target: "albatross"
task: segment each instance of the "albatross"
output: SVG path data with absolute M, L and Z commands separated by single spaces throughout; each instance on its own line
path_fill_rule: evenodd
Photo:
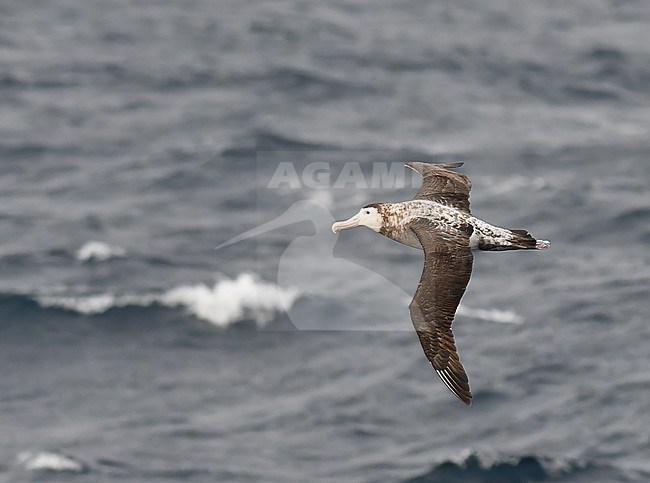
M 364 226 L 398 242 L 424 251 L 424 266 L 420 281 L 409 307 L 410 316 L 425 354 L 436 372 L 448 389 L 470 407 L 472 398 L 468 377 L 459 357 L 451 327 L 456 311 L 470 279 L 473 263 L 472 250 L 500 251 L 537 249 L 542 250 L 550 248 L 550 241 L 534 239 L 526 230 L 499 228 L 471 215 L 469 198 L 471 183 L 467 176 L 451 170 L 461 167 L 464 163 L 436 164 L 420 162 L 410 162 L 405 165 L 423 176 L 422 185 L 413 200 L 395 203 L 373 203 L 365 206 L 356 214 L 347 220 L 332 224 L 333 233 L 360 226 Z

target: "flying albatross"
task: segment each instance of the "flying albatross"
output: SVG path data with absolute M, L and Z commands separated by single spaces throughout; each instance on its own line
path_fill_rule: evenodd
M 494 226 L 471 215 L 469 198 L 471 183 L 466 176 L 450 170 L 459 167 L 464 163 L 432 164 L 420 162 L 410 162 L 405 165 L 423 176 L 423 184 L 413 200 L 395 203 L 374 203 L 363 207 L 356 215 L 345 221 L 336 222 L 332 226 L 333 232 L 360 226 L 365 226 L 396 241 L 424 251 L 424 267 L 420 281 L 409 308 L 410 316 L 426 356 L 445 385 L 465 404 L 471 405 L 472 396 L 467 375 L 458 355 L 451 327 L 456 311 L 471 276 L 473 260 L 472 250 L 498 251 L 528 249 L 544 250 L 550 247 L 550 241 L 534 239 L 526 230 L 511 230 Z

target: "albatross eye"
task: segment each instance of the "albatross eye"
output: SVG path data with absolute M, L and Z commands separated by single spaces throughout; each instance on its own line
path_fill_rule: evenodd
M 369 212 L 371 211 L 367 210 L 364 212 L 369 215 L 371 213 Z

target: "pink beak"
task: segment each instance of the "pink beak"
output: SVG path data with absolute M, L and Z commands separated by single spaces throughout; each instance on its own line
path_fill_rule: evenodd
M 357 214 L 347 220 L 334 223 L 332 226 L 332 232 L 336 233 L 341 230 L 346 229 L 353 228 L 359 226 L 359 215 Z

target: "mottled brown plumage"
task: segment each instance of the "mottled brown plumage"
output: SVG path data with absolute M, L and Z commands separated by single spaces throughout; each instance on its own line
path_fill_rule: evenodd
M 424 250 L 424 266 L 420 282 L 409 308 L 412 321 L 426 356 L 445 385 L 460 399 L 468 405 L 473 401 L 467 375 L 459 358 L 451 326 L 457 309 L 471 276 L 473 261 L 472 249 L 495 251 L 522 249 L 547 249 L 551 244 L 547 241 L 534 239 L 526 230 L 511 230 L 497 227 L 471 216 L 469 198 L 471 184 L 468 177 L 449 170 L 460 167 L 464 163 L 457 163 L 444 165 L 411 162 L 406 165 L 423 175 L 422 186 L 413 200 L 399 203 L 376 203 L 365 206 L 359 213 L 348 220 L 333 224 L 333 231 L 364 225 L 396 241 Z
M 430 223 L 424 220 L 419 220 L 411 223 L 411 229 L 418 239 L 424 251 L 424 266 L 420 282 L 409 307 L 410 316 L 425 354 L 442 381 L 453 393 L 467 405 L 471 405 L 472 397 L 467 374 L 459 358 L 453 333 L 451 328 L 455 313 L 471 277 L 473 258 L 467 233 L 437 233 Z M 433 201 L 456 208 L 468 214 L 471 214 L 469 198 L 472 182 L 464 175 L 453 172 L 448 169 L 461 167 L 463 163 L 456 163 L 444 165 L 410 162 L 405 164 L 420 173 L 423 177 L 422 185 L 414 198 Z
M 471 276 L 473 257 L 469 244 L 469 237 L 458 234 L 439 233 L 433 230 L 428 221 L 419 220 L 411 223 L 411 228 L 420 242 L 424 250 L 424 266 L 420 282 L 409 308 L 412 321 L 426 356 L 444 383 L 456 396 L 470 406 L 472 398 L 468 378 L 459 357 L 451 327 L 456 311 Z
M 421 162 L 409 162 L 405 165 L 420 173 L 423 178 L 422 186 L 413 199 L 422 199 L 436 202 L 459 209 L 469 214 L 470 210 L 469 196 L 471 188 L 471 182 L 465 175 L 451 171 L 448 169 L 461 167 L 464 163 L 438 164 L 433 164 Z

